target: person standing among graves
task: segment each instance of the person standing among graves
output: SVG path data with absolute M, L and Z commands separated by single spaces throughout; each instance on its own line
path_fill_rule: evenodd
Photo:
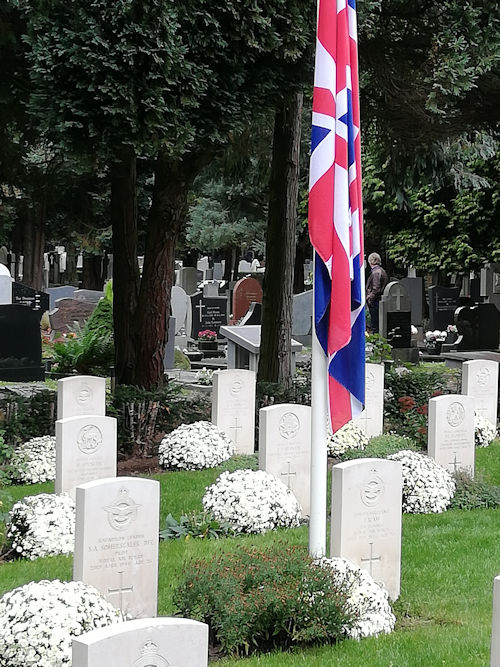
M 381 265 L 381 258 L 378 253 L 374 252 L 369 255 L 368 260 L 371 270 L 367 280 L 366 289 L 366 303 L 370 313 L 371 327 L 372 333 L 379 333 L 379 305 L 384 289 L 388 282 L 388 277 L 386 272 Z

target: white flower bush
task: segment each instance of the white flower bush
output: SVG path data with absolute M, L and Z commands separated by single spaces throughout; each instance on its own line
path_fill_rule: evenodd
M 37 558 L 52 555 L 73 553 L 74 545 L 75 505 L 69 495 L 40 494 L 32 496 L 28 496 L 15 503 L 10 511 L 7 529 L 7 535 L 17 556 L 33 560 Z
M 56 471 L 56 459 L 55 436 L 48 436 L 36 437 L 31 439 L 17 447 L 11 459 L 10 464 L 13 470 L 12 479 L 15 482 L 35 484 L 54 480 Z
M 347 582 L 349 587 L 348 607 L 354 614 L 356 619 L 352 627 L 347 630 L 347 636 L 354 639 L 360 639 L 372 636 L 377 636 L 383 633 L 388 634 L 393 631 L 396 620 L 390 605 L 387 590 L 373 579 L 368 572 L 358 567 L 349 560 L 342 558 L 321 558 L 314 563 L 324 568 L 328 567 L 338 573 L 339 583 Z
M 448 508 L 455 492 L 455 481 L 450 473 L 433 459 L 426 455 L 408 450 L 402 450 L 386 457 L 390 460 L 402 461 L 403 489 L 403 511 L 407 513 L 441 513 Z
M 94 629 L 120 622 L 125 620 L 121 612 L 113 607 L 94 587 L 79 581 L 66 582 L 50 581 L 33 582 L 8 592 L 0 598 L 0 667 L 60 667 L 71 664 L 71 644 L 72 638 Z
M 475 436 L 475 445 L 478 447 L 485 447 L 489 446 L 496 436 L 496 428 L 490 421 L 477 412 L 475 412 L 474 420 Z
M 362 428 L 353 421 L 349 421 L 340 429 L 334 434 L 328 431 L 327 440 L 327 447 L 328 455 L 334 457 L 338 457 L 342 455 L 347 451 L 351 449 L 357 449 L 364 450 L 368 442 L 368 438 Z
M 167 469 L 197 470 L 215 467 L 230 458 L 234 452 L 234 443 L 223 433 L 219 432 L 216 426 L 206 421 L 199 421 L 192 424 L 182 425 L 164 437 L 159 446 L 159 465 Z
M 237 533 L 264 533 L 270 530 L 281 527 L 297 527 L 300 523 L 302 509 L 294 494 L 287 487 L 283 482 L 266 471 L 238 470 L 231 473 L 227 471 L 221 474 L 213 484 L 207 488 L 203 500 L 203 506 L 206 511 L 211 511 L 217 520 L 228 522 Z

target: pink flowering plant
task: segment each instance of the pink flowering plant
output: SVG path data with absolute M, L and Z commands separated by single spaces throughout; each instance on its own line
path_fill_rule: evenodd
M 198 340 L 205 341 L 215 341 L 217 337 L 217 336 L 216 332 L 208 329 L 206 330 L 200 331 L 198 335 Z

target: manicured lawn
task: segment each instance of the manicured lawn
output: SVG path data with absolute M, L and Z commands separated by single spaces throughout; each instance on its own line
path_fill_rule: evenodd
M 228 659 L 221 661 L 221 665 L 280 667 L 306 665 L 327 667 L 333 665 L 384 667 L 485 666 L 489 660 L 493 578 L 500 573 L 500 510 L 484 510 L 464 511 L 453 510 L 439 515 L 404 515 L 403 520 L 402 575 L 401 596 L 394 606 L 398 624 L 393 634 L 359 642 L 348 640 L 336 646 L 320 647 L 286 654 L 278 653 L 245 659 Z M 160 542 L 159 615 L 172 614 L 172 593 L 180 577 L 184 563 L 189 559 L 206 558 L 221 549 L 229 550 L 243 541 L 264 546 L 278 540 L 307 545 L 307 527 L 280 531 L 257 536 L 208 541 L 195 540 Z M 161 520 L 170 512 L 178 518 L 181 512 L 201 509 L 201 499 L 205 486 L 216 478 L 220 469 L 198 472 L 165 473 L 155 477 L 161 482 Z M 49 578 L 71 579 L 72 557 L 52 557 L 31 562 L 23 561 L 0 564 L 0 594 L 28 581 Z M 500 440 L 496 440 L 489 448 L 477 450 L 476 468 L 490 482 L 500 485 Z M 53 491 L 52 483 L 31 487 L 14 487 L 9 491 L 14 500 L 27 494 Z

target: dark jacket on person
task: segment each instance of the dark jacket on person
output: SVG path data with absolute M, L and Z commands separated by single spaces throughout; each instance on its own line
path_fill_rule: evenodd
M 366 286 L 366 303 L 370 305 L 380 300 L 383 292 L 388 282 L 388 276 L 384 269 L 379 265 L 375 265 L 371 268 L 371 272 L 368 278 Z

